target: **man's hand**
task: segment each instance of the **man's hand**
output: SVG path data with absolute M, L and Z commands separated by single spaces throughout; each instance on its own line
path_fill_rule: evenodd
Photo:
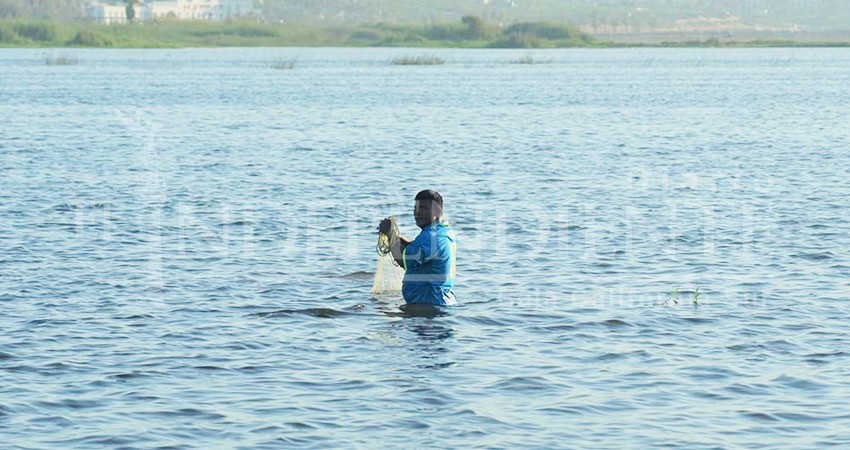
M 378 227 L 378 232 L 387 235 L 389 235 L 392 224 L 391 220 L 388 218 L 384 218 L 380 223 Z

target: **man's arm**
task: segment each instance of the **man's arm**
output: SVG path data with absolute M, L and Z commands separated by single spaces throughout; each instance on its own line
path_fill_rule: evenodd
M 400 236 L 398 241 L 391 247 L 391 252 L 393 258 L 399 266 L 404 267 L 403 256 L 403 252 L 406 247 L 410 244 L 410 241 Z
M 393 258 L 399 266 L 404 267 L 403 254 L 404 249 L 412 242 L 399 235 L 397 241 L 391 244 L 390 250 Z M 392 218 L 384 218 L 378 226 L 378 232 L 389 236 L 392 226 Z

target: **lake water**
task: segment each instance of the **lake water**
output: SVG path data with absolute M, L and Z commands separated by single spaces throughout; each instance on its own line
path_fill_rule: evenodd
M 631 49 L 533 51 L 534 64 L 516 64 L 526 51 L 378 49 L 4 50 L 0 51 L 0 440 L 3 448 L 583 448 L 810 448 L 850 446 L 850 305 L 850 229 L 850 49 Z M 457 306 L 440 315 L 400 311 L 400 297 L 369 295 L 376 259 L 374 227 L 383 216 L 399 214 L 404 235 L 415 236 L 411 202 L 418 189 L 439 189 L 459 239 Z M 419 54 L 445 57 L 442 66 L 394 66 L 389 59 Z M 46 54 L 79 60 L 73 65 L 47 65 Z

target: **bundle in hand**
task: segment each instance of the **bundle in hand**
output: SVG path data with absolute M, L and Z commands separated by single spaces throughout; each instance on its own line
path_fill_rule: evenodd
M 391 250 L 399 241 L 400 233 L 394 216 L 390 216 L 390 228 L 384 232 L 379 232 L 376 248 L 378 257 L 377 264 L 372 290 L 372 295 L 378 295 L 390 293 L 400 292 L 402 287 L 402 281 L 404 274 L 404 270 L 398 266 L 391 254 Z

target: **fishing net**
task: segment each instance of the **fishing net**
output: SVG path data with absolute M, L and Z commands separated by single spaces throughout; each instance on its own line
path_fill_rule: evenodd
M 400 292 L 402 287 L 402 281 L 404 274 L 403 268 L 399 267 L 393 258 L 391 252 L 392 247 L 398 242 L 400 235 L 395 216 L 390 217 L 391 226 L 387 234 L 379 233 L 376 247 L 377 257 L 377 267 L 372 288 L 372 294 L 375 295 Z

